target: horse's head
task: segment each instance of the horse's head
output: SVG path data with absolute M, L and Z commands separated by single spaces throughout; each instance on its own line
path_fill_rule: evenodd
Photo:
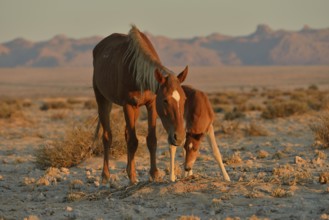
M 184 106 L 186 98 L 185 94 L 180 84 L 185 80 L 188 72 L 188 67 L 186 67 L 177 77 L 172 74 L 168 74 L 167 76 L 163 76 L 159 70 L 155 70 L 155 76 L 157 80 L 160 84 L 160 87 L 157 93 L 156 100 L 156 106 L 157 112 L 161 120 L 164 127 L 168 134 L 168 143 L 172 145 L 178 146 L 182 144 L 185 139 L 184 113 Z
M 201 139 L 203 136 L 203 134 L 192 134 L 188 133 L 186 139 L 184 146 L 184 148 L 186 152 L 185 165 L 184 164 L 185 171 L 189 171 L 192 169 L 193 165 L 196 160 L 198 155 L 199 155 L 199 149 L 201 141 Z

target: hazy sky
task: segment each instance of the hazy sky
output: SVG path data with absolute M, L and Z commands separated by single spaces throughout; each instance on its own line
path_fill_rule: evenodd
M 305 24 L 315 28 L 329 28 L 329 0 L 200 0 L 136 0 L 132 1 L 124 0 L 115 1 L 111 0 L 0 0 L 0 42 L 8 41 L 18 37 L 22 37 L 34 41 L 48 39 L 58 34 L 63 34 L 75 38 L 87 37 L 96 35 L 105 36 L 115 32 L 127 33 L 132 23 L 136 24 L 141 30 L 150 32 L 154 34 L 177 38 L 207 35 L 216 32 L 228 35 L 247 35 L 254 31 L 258 24 L 267 24 L 274 29 L 299 30 Z

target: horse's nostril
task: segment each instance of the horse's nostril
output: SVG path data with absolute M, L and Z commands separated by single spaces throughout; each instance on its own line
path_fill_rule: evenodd
M 177 141 L 177 136 L 178 135 L 174 134 L 174 140 Z

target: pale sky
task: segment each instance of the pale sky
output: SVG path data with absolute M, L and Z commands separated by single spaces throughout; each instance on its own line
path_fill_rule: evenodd
M 22 37 L 32 41 L 46 40 L 58 34 L 64 34 L 69 37 L 76 38 L 95 36 L 106 36 L 114 32 L 127 33 L 132 23 L 137 25 L 143 31 L 148 31 L 155 35 L 162 35 L 175 38 L 189 38 L 197 36 L 205 36 L 215 32 L 233 36 L 247 35 L 253 32 L 258 24 L 266 24 L 275 30 L 281 29 L 290 30 L 300 30 L 306 24 L 314 28 L 329 28 L 329 0 L 199 0 L 120 0 L 116 1 L 112 0 L 0 0 L 0 42 L 5 42 L 18 37 Z

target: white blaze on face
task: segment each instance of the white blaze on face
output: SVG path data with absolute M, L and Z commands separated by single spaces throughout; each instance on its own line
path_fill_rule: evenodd
M 178 106 L 179 109 L 179 104 L 180 96 L 179 92 L 176 90 L 174 90 L 172 94 L 173 100 L 174 98 L 177 102 Z
M 191 142 L 188 146 L 189 149 L 191 150 L 193 148 L 193 144 Z

